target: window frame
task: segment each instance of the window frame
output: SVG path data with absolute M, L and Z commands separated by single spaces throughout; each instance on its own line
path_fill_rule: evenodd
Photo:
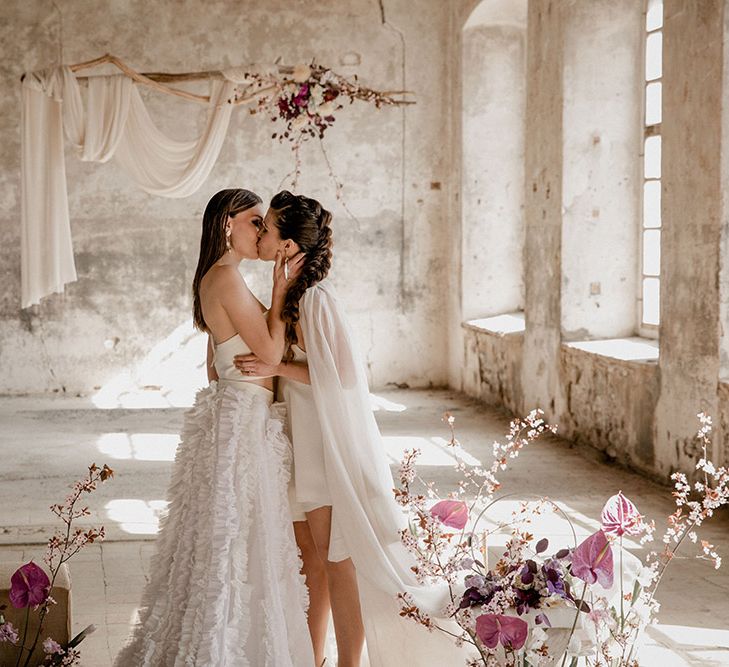
M 664 27 L 663 17 L 664 9 L 664 1 L 660 0 L 662 16 L 660 27 L 649 30 L 647 26 L 648 10 L 652 0 L 646 0 L 644 6 L 642 28 L 642 60 L 641 74 L 642 78 L 641 131 L 641 141 L 639 154 L 640 164 L 641 181 L 639 208 L 640 223 L 638 227 L 639 241 L 638 265 L 637 270 L 638 277 L 636 306 L 637 322 L 636 330 L 639 336 L 647 338 L 658 339 L 660 324 L 660 296 L 659 297 L 659 313 L 658 324 L 651 324 L 643 321 L 643 286 L 646 278 L 656 278 L 659 282 L 659 295 L 660 295 L 661 265 L 657 276 L 644 274 L 644 232 L 648 229 L 657 229 L 661 234 L 662 242 L 662 214 L 660 218 L 660 227 L 645 227 L 644 207 L 645 203 L 645 187 L 648 182 L 655 182 L 662 183 L 663 172 L 661 168 L 660 178 L 646 178 L 645 171 L 645 143 L 648 138 L 654 136 L 662 136 L 662 128 L 663 112 L 659 123 L 646 126 L 647 95 L 648 85 L 655 83 L 663 83 L 663 42 L 661 46 L 661 72 L 659 77 L 649 81 L 646 77 L 647 51 L 648 39 L 650 35 L 659 33 L 663 35 Z M 661 109 L 663 106 L 663 85 L 661 85 Z M 664 148 L 661 144 L 661 163 Z M 662 213 L 662 195 L 661 197 L 661 215 Z

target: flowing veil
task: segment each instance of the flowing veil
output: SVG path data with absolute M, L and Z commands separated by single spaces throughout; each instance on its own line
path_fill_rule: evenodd
M 332 533 L 338 536 L 356 568 L 371 667 L 394 667 L 409 663 L 418 667 L 438 667 L 462 664 L 466 657 L 465 649 L 456 648 L 451 638 L 439 632 L 430 633 L 416 622 L 399 616 L 398 592 L 410 593 L 420 608 L 438 618 L 450 600 L 446 587 L 426 587 L 418 584 L 411 569 L 412 558 L 400 541 L 398 530 L 406 526 L 406 519 L 394 499 L 392 478 L 380 433 L 372 412 L 366 375 L 345 316 L 326 280 L 308 289 L 301 300 L 301 325 L 304 336 L 313 393 L 323 437 L 326 475 L 333 504 Z M 458 628 L 444 619 L 437 624 Z M 331 560 L 342 559 L 330 552 Z

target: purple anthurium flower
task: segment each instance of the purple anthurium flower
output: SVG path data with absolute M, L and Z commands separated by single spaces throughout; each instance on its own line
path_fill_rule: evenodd
M 483 614 L 476 619 L 476 633 L 481 642 L 488 648 L 493 649 L 500 643 L 505 647 L 515 650 L 522 648 L 526 640 L 528 629 L 528 625 L 524 620 L 511 616 L 491 614 Z
M 613 558 L 611 548 L 604 532 L 599 530 L 581 543 L 573 552 L 571 571 L 573 575 L 589 584 L 599 583 L 603 588 L 607 589 L 611 587 L 613 582 Z
M 445 525 L 460 530 L 464 528 L 468 520 L 468 508 L 465 502 L 452 500 L 443 500 L 435 504 L 430 510 L 432 516 L 439 519 Z
M 602 529 L 606 534 L 611 535 L 621 536 L 626 533 L 632 535 L 640 533 L 642 529 L 642 517 L 638 511 L 636 506 L 627 498 L 620 491 L 606 502 L 601 515 Z
M 18 569 L 11 577 L 11 587 L 9 595 L 10 600 L 14 607 L 19 608 L 25 608 L 29 606 L 36 606 L 45 602 L 49 595 L 50 591 L 50 581 L 47 575 L 43 569 L 31 561 Z

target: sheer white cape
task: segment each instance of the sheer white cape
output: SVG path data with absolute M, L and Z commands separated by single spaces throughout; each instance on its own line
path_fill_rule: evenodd
M 371 667 L 401 666 L 407 663 L 423 667 L 465 664 L 465 649 L 456 648 L 451 638 L 439 632 L 430 633 L 414 621 L 399 617 L 398 592 L 409 592 L 420 608 L 438 617 L 450 601 L 444 588 L 430 588 L 418 585 L 410 568 L 414 561 L 399 540 L 399 529 L 406 525 L 405 519 L 394 499 L 394 485 L 381 436 L 372 412 L 366 375 L 345 317 L 330 287 L 325 282 L 308 289 L 301 300 L 300 315 L 315 403 L 323 435 L 325 470 L 333 505 L 333 532 L 340 534 L 356 568 L 366 634 L 367 650 Z

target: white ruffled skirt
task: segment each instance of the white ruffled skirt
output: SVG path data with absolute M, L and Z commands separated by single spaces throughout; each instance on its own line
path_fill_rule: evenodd
M 181 441 L 177 452 L 168 498 L 170 504 L 157 541 L 157 551 L 151 563 L 151 576 L 143 596 L 139 622 L 127 644 L 115 660 L 115 667 L 312 667 L 313 657 L 306 621 L 307 596 L 287 501 L 291 445 L 282 431 L 282 416 L 271 408 L 271 392 L 250 383 L 211 384 L 198 393 L 194 406 L 186 413 Z

